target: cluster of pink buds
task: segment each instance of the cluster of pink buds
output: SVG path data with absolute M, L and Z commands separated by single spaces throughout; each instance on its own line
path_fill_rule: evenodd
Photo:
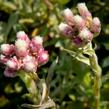
M 0 48 L 0 63 L 1 63 L 5 65 L 6 65 L 5 72 L 4 70 L 4 75 L 9 77 L 13 77 L 15 76 L 17 71 L 21 69 L 26 71 L 27 72 L 36 72 L 38 67 L 44 64 L 48 61 L 49 56 L 47 51 L 45 49 L 44 51 L 43 44 L 43 38 L 39 36 L 37 36 L 33 38 L 30 40 L 26 33 L 23 31 L 19 31 L 21 32 L 18 32 L 16 36 L 17 38 L 15 42 L 15 44 L 2 44 Z
M 77 6 L 79 13 L 79 15 L 73 15 L 72 11 L 69 9 L 68 8 L 63 11 L 63 15 L 65 20 L 65 23 L 61 23 L 59 26 L 59 30 L 62 35 L 66 36 L 72 40 L 74 44 L 75 45 L 80 47 L 85 45 L 93 39 L 93 37 L 99 35 L 99 34 L 101 30 L 101 24 L 99 18 L 97 17 L 92 18 L 92 16 L 88 9 L 87 8 L 85 4 L 86 3 L 79 3 Z

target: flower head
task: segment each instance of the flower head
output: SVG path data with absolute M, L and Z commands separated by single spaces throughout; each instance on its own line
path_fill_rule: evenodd
M 23 67 L 22 68 L 28 72 L 36 72 L 38 65 L 38 63 L 35 57 L 27 55 L 23 60 Z
M 15 43 L 16 51 L 16 55 L 20 57 L 25 56 L 28 54 L 28 49 L 29 45 L 28 44 L 25 40 L 17 39 Z
M 38 54 L 38 62 L 40 65 L 44 64 L 48 61 L 49 57 L 48 52 L 44 50 L 40 50 Z
M 73 31 L 72 27 L 64 23 L 62 23 L 59 25 L 59 29 L 62 35 L 63 34 L 65 36 L 72 37 L 73 33 Z
M 11 68 L 12 69 L 17 70 L 19 67 L 19 63 L 16 57 L 14 55 L 14 57 L 10 59 L 5 63 L 7 67 Z
M 12 55 L 14 52 L 15 48 L 13 44 L 9 45 L 11 44 L 2 44 L 0 48 L 0 52 L 5 55 L 8 56 L 8 55 Z
M 23 31 L 21 31 L 16 34 L 17 40 L 15 41 L 15 45 L 9 44 L 2 44 L 0 48 L 0 53 L 1 51 L 0 58 L 0 63 L 4 64 L 5 66 L 6 64 L 5 72 L 4 70 L 4 75 L 8 77 L 13 77 L 15 76 L 17 71 L 23 69 L 21 70 L 25 70 L 27 72 L 35 72 L 37 71 L 37 67 L 38 67 L 44 64 L 48 61 L 48 52 L 44 50 L 43 45 L 43 38 L 39 36 L 37 36 L 33 38 L 30 40 L 26 33 Z
M 78 3 L 77 7 L 81 16 L 85 19 L 90 18 L 88 17 L 92 18 L 92 16 L 85 3 Z
M 94 35 L 98 35 L 100 33 L 101 29 L 101 25 L 100 21 L 98 17 L 94 17 L 92 21 L 91 30 L 94 34 Z
M 10 58 L 2 54 L 0 54 L 0 63 L 1 63 L 5 64 L 9 59 Z
M 73 15 L 72 11 L 68 8 L 64 10 L 63 13 L 62 13 L 65 19 L 66 23 L 69 23 L 67 24 L 72 26 L 74 23 L 73 19 Z
M 71 39 L 74 44 L 75 45 L 79 47 L 83 47 L 84 46 L 88 43 L 92 41 L 93 37 L 99 35 L 101 28 L 101 24 L 99 18 L 96 17 L 92 19 L 92 16 L 85 3 L 79 3 L 77 6 L 79 13 L 79 15 L 74 15 L 70 9 L 65 9 L 63 12 L 63 14 L 65 21 L 64 23 L 60 23 L 59 26 L 59 30 L 62 35 L 66 36 Z
M 85 26 L 85 21 L 81 16 L 77 15 L 74 16 L 74 21 L 76 26 L 78 29 L 79 30 L 83 29 Z
M 15 77 L 16 75 L 16 71 L 17 70 L 13 69 L 6 67 L 4 73 L 5 76 L 8 77 Z
M 42 49 L 43 39 L 43 38 L 39 36 L 34 37 L 31 41 L 30 44 L 31 51 L 34 53 L 37 53 L 40 49 L 41 47 Z
M 19 33 L 18 31 L 16 35 L 17 39 L 20 39 L 26 41 L 29 45 L 30 40 L 26 33 L 23 31 L 19 31 Z
M 79 36 L 80 38 L 85 41 L 85 40 L 87 41 L 90 40 L 88 41 L 92 40 L 93 36 L 93 34 L 87 29 L 89 28 L 84 28 L 80 31 Z

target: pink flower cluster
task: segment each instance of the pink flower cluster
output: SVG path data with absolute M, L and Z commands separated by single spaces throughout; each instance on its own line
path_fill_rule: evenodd
M 83 46 L 92 40 L 94 36 L 100 35 L 99 34 L 101 30 L 101 24 L 99 18 L 97 17 L 92 18 L 92 16 L 88 9 L 87 8 L 85 4 L 86 3 L 79 3 L 77 6 L 79 13 L 79 15 L 73 15 L 72 11 L 69 9 L 68 8 L 63 11 L 63 15 L 65 20 L 65 23 L 61 23 L 59 26 L 59 29 L 62 35 L 69 37 L 73 42 L 75 45 L 79 46 Z
M 20 69 L 27 71 L 25 72 L 35 72 L 37 71 L 37 67 L 38 67 L 44 64 L 48 61 L 49 56 L 47 51 L 45 49 L 44 51 L 43 44 L 43 38 L 39 36 L 37 36 L 33 38 L 30 40 L 26 33 L 23 31 L 19 31 L 21 32 L 18 32 L 16 36 L 17 38 L 15 42 L 15 44 L 2 44 L 0 48 L 0 63 L 4 64 L 5 66 L 6 64 L 5 72 L 4 70 L 4 75 L 10 77 L 14 77 L 16 74 L 17 70 L 21 70 Z

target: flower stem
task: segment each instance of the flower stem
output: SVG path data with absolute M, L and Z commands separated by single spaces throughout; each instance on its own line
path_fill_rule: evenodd
M 94 88 L 93 86 L 94 90 L 94 95 L 95 99 L 94 104 L 94 109 L 100 109 L 100 94 L 101 80 L 101 69 L 98 63 L 98 60 L 96 55 L 94 51 L 93 54 L 90 56 L 89 57 L 92 70 L 93 71 L 95 76 L 94 79 Z

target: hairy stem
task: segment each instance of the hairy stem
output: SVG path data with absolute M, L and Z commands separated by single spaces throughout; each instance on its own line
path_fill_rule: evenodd
M 89 57 L 92 70 L 93 71 L 95 76 L 94 79 L 94 88 L 93 86 L 94 90 L 94 99 L 95 97 L 94 105 L 94 109 L 100 109 L 100 94 L 101 80 L 101 69 L 98 63 L 98 60 L 96 55 L 94 51 L 93 54 L 90 56 Z

